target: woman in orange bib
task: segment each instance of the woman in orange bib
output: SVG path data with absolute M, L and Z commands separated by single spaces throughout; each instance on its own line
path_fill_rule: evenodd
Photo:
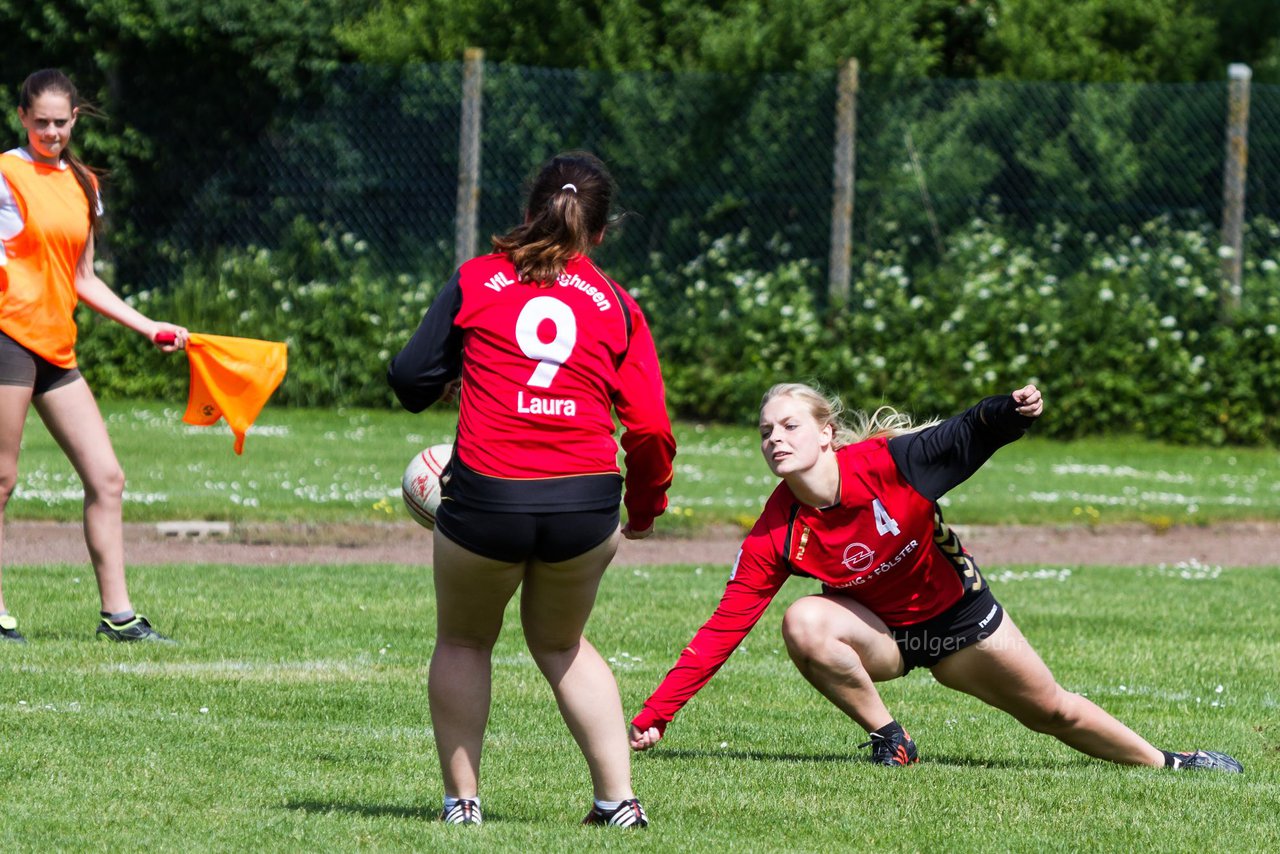
M 188 330 L 176 325 L 153 321 L 125 303 L 94 272 L 94 235 L 101 211 L 96 177 L 70 152 L 71 135 L 81 108 L 75 87 L 61 71 L 49 69 L 30 74 L 20 90 L 18 114 L 27 135 L 27 145 L 0 154 L 0 345 L 0 550 L 4 509 L 16 485 L 20 447 L 27 411 L 32 405 L 77 472 L 84 486 L 84 532 L 100 591 L 102 619 L 97 629 L 99 638 L 120 641 L 168 641 L 134 610 L 127 591 L 124 566 L 122 508 L 124 477 L 93 394 L 76 366 L 74 309 L 79 302 L 156 342 L 161 332 L 174 339 L 159 348 L 169 353 L 185 346 Z M 0 591 L 0 641 L 24 641 Z

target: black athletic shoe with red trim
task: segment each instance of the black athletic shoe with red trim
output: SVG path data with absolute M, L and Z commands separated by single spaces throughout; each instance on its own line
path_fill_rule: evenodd
M 1173 770 L 1207 770 L 1231 773 L 1243 773 L 1243 765 L 1232 756 L 1218 752 L 1198 750 L 1191 752 L 1173 754 Z
M 906 731 L 902 730 L 900 735 L 895 734 L 889 737 L 873 732 L 869 734 L 869 740 L 858 747 L 863 748 L 872 746 L 872 754 L 869 760 L 874 764 L 893 767 L 909 765 L 918 762 L 917 747 Z
M 582 825 L 599 826 L 612 826 L 628 828 L 644 828 L 648 826 L 648 820 L 643 808 L 637 799 L 632 798 L 620 802 L 619 806 L 613 810 L 605 811 L 594 805 L 583 821 Z

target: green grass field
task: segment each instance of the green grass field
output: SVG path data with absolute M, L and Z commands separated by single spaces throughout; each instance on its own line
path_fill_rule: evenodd
M 586 771 L 520 638 L 513 611 L 495 657 L 495 699 L 482 788 L 487 825 L 470 831 L 434 823 L 441 792 L 424 691 L 435 615 L 428 568 L 365 565 L 341 567 L 134 566 L 130 591 L 180 647 L 107 646 L 92 639 L 95 587 L 86 566 L 6 567 L 6 596 L 32 643 L 0 647 L 0 845 L 32 852 L 127 846 L 156 851 L 361 849 L 431 851 L 655 850 L 660 851 L 1279 850 L 1280 716 L 1274 664 L 1280 657 L 1280 569 L 985 567 L 997 594 L 1066 687 L 1086 693 L 1161 747 L 1225 749 L 1246 763 L 1245 777 L 1175 775 L 1091 761 L 918 673 L 884 687 L 885 699 L 921 745 L 922 765 L 899 771 L 868 767 L 856 745 L 865 737 L 802 681 L 782 649 L 777 626 L 784 605 L 811 588 L 793 580 L 745 645 L 679 717 L 658 749 L 635 757 L 634 780 L 654 823 L 644 834 L 610 833 L 576 827 L 590 798 Z M 237 458 L 227 429 L 186 427 L 176 405 L 110 402 L 103 409 L 129 480 L 126 520 L 215 519 L 237 522 L 375 522 L 401 518 L 399 474 L 414 451 L 453 436 L 451 414 L 267 409 Z M 1154 526 L 1280 519 L 1280 461 L 1271 449 L 1181 449 L 1124 438 L 1056 444 L 1031 438 L 1007 448 L 948 498 L 950 520 L 961 524 L 1146 522 Z M 717 601 L 727 566 L 617 567 L 609 573 L 588 633 L 615 668 L 629 712 L 637 708 Z M 695 533 L 702 525 L 749 522 L 774 484 L 760 459 L 752 426 L 679 425 L 676 482 L 663 528 Z M 8 519 L 78 520 L 82 493 L 66 460 L 32 416 Z
M 267 408 L 248 437 L 243 457 L 232 453 L 232 436 L 224 424 L 204 429 L 181 423 L 181 408 L 173 405 L 114 402 L 102 406 L 127 479 L 126 520 L 208 519 L 238 521 L 370 522 L 404 518 L 399 496 L 400 478 L 407 462 L 421 447 L 452 439 L 457 414 L 446 411 L 421 414 L 364 410 L 311 411 Z M 1280 457 L 1271 449 L 1207 449 L 1166 446 L 1134 439 L 1099 439 L 1067 443 L 1043 441 L 1030 437 L 1003 449 L 976 475 L 944 499 L 950 521 L 960 524 L 1030 523 L 1095 524 L 1138 520 L 1158 527 L 1244 519 L 1280 520 Z M 676 424 L 678 452 L 670 513 L 659 522 L 663 530 L 692 531 L 709 524 L 750 524 L 776 483 L 761 460 L 754 425 L 704 425 Z M 28 418 L 16 494 L 7 512 L 12 519 L 79 520 L 82 493 L 75 474 L 34 414 Z
M 991 567 L 988 573 L 997 594 L 1065 686 L 1085 693 L 1161 747 L 1224 749 L 1245 762 L 1245 776 L 1189 775 L 1114 766 L 1084 757 L 919 673 L 883 686 L 886 701 L 919 742 L 923 762 L 909 769 L 881 769 L 860 761 L 862 733 L 808 687 L 787 660 L 777 632 L 782 607 L 812 587 L 793 579 L 741 650 L 674 722 L 660 747 L 634 758 L 634 778 L 654 824 L 644 833 L 611 832 L 577 827 L 590 798 L 587 773 L 521 640 L 513 610 L 495 655 L 495 698 L 484 768 L 485 827 L 452 829 L 434 822 L 441 792 L 426 706 L 425 679 L 432 642 L 433 600 L 427 568 L 368 566 L 320 568 L 134 567 L 131 589 L 181 646 L 113 646 L 93 640 L 94 588 L 83 567 L 19 567 L 5 570 L 12 608 L 21 613 L 30 645 L 0 647 L 0 844 L 7 851 L 134 849 L 158 852 L 228 850 L 564 851 L 569 850 L 723 851 L 1190 850 L 1279 850 L 1280 720 L 1275 664 L 1280 658 L 1280 569 L 1162 569 Z M 608 574 L 588 634 L 615 668 L 628 712 L 637 708 L 717 601 L 726 566 L 617 567 Z

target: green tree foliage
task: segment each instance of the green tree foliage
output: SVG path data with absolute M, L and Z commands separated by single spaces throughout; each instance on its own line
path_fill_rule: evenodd
M 1095 82 L 1170 82 L 1221 79 L 1228 62 L 1247 62 L 1262 69 L 1261 82 L 1280 82 L 1280 5 L 1271 0 L 1192 0 L 905 0 L 893 3 L 859 0 L 710 0 L 693 3 L 668 0 L 439 0 L 378 0 L 370 10 L 334 31 L 341 46 L 363 62 L 399 64 L 458 60 L 467 46 L 483 47 L 490 61 L 542 66 L 620 70 L 781 71 L 830 69 L 849 56 L 858 57 L 867 73 L 886 76 L 995 77 L 1023 80 Z
M 1234 0 L 1230 3 L 1201 0 L 1205 13 L 1216 19 L 1218 69 L 1215 77 L 1221 78 L 1226 63 L 1243 62 L 1253 66 L 1256 82 L 1273 84 L 1280 83 L 1280 4 L 1272 0 Z
M 490 61 L 558 67 L 641 70 L 693 70 L 737 73 L 828 69 L 855 55 L 871 73 L 925 75 L 937 68 L 944 30 L 941 0 L 904 0 L 894 3 L 859 0 L 723 0 L 695 4 L 676 0 L 531 0 L 517 4 L 503 0 L 383 0 L 375 9 L 338 33 L 338 40 L 361 61 L 376 63 L 456 61 L 467 46 L 483 47 Z
M 1004 0 L 997 4 L 996 18 L 983 47 L 987 55 L 985 65 L 995 77 L 1020 80 L 1095 82 L 1171 82 L 1220 79 L 1223 73 L 1216 52 L 1215 21 L 1183 0 Z
M 42 67 L 59 66 L 74 78 L 84 97 L 102 108 L 106 119 L 81 123 L 78 142 L 87 162 L 107 171 L 104 189 L 113 235 L 104 248 L 122 256 L 121 274 L 130 282 L 158 228 L 181 215 L 186 201 L 180 189 L 194 185 L 236 157 L 236 149 L 264 133 L 281 103 L 306 96 L 316 76 L 333 67 L 341 57 L 331 31 L 348 13 L 364 11 L 364 3 L 345 0 L 292 0 L 267 4 L 254 0 L 209 0 L 197 4 L 179 0 L 69 0 L 47 4 L 0 0 L 0 31 L 6 32 L 6 48 L 0 58 L 0 76 L 5 82 L 5 106 L 12 105 L 16 87 L 29 72 Z

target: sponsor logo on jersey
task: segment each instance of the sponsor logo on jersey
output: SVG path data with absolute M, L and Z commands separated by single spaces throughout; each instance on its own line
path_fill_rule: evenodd
M 875 552 L 865 545 L 859 542 L 853 542 L 848 545 L 844 551 L 842 561 L 844 568 L 851 573 L 861 572 L 870 567 L 875 557 Z
M 912 539 L 891 559 L 880 564 L 872 571 L 863 573 L 841 584 L 829 584 L 836 589 L 861 585 L 886 573 L 893 569 L 914 552 L 918 547 L 918 540 Z M 862 545 L 854 542 L 846 550 L 844 565 L 849 568 L 850 549 Z M 863 567 L 868 566 L 874 559 L 874 553 L 871 553 Z
M 984 619 L 979 622 L 979 628 L 985 628 L 989 622 L 993 619 L 999 608 L 999 604 L 991 606 L 992 607 Z

